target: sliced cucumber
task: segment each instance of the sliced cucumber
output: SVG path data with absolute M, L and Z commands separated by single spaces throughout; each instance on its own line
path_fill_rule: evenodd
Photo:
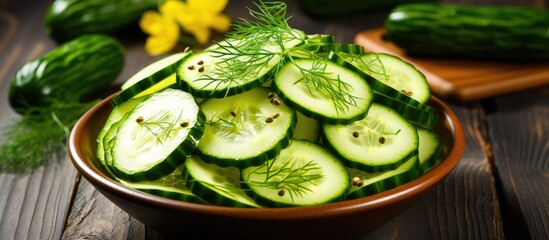
M 118 126 L 117 122 L 121 120 L 127 112 L 131 111 L 142 99 L 138 98 L 139 99 L 133 99 L 118 106 L 114 108 L 111 112 L 102 129 L 99 133 L 97 137 L 97 144 L 96 155 L 99 161 L 107 172 L 111 177 L 115 177 L 113 174 L 107 166 L 105 149 L 107 148 L 105 142 L 108 142 L 114 138 Z M 107 136 L 107 134 L 109 131 L 112 133 Z
M 184 164 L 183 175 L 186 182 L 186 186 L 197 196 L 209 203 L 222 206 L 243 207 L 252 207 L 259 208 L 261 206 L 248 196 L 240 186 L 240 169 L 233 167 L 221 167 L 217 165 L 204 162 L 200 157 L 194 155 L 188 158 L 187 158 Z
M 245 167 L 253 165 L 258 165 L 277 156 L 280 151 L 288 145 L 296 124 L 297 118 L 294 111 L 280 101 L 276 102 L 272 100 L 272 94 L 267 88 L 256 88 L 247 92 L 240 94 L 220 99 L 208 99 L 200 104 L 208 121 L 204 134 L 198 146 L 198 154 L 207 162 L 225 166 Z
M 245 186 L 250 188 L 253 191 L 247 193 L 251 196 L 259 203 L 266 206 L 276 207 L 317 205 L 342 200 L 348 191 L 350 184 L 349 176 L 345 168 L 338 159 L 329 152 L 320 146 L 311 142 L 303 140 L 293 140 L 290 146 L 281 152 L 279 156 L 258 167 L 252 167 L 244 169 L 241 173 Z
M 425 128 L 429 129 L 433 128 L 437 121 L 439 117 L 434 112 L 426 111 L 422 109 L 415 107 L 396 99 L 389 97 L 377 92 L 374 92 L 374 102 L 382 104 L 395 110 L 403 117 L 407 120 L 415 124 Z
M 117 130 L 112 149 L 112 166 L 117 170 L 118 177 L 132 181 L 150 180 L 157 179 L 171 172 L 179 165 L 192 153 L 203 133 L 205 118 L 197 103 L 191 95 L 180 90 L 172 89 L 167 89 L 151 95 L 129 112 L 125 116 Z
M 298 59 L 284 65 L 277 74 L 274 79 L 274 86 L 275 90 L 284 102 L 300 112 L 305 116 L 317 119 L 322 122 L 332 124 L 347 124 L 359 119 L 362 119 L 370 107 L 373 96 L 372 91 L 364 79 L 354 72 L 337 65 L 334 63 L 324 59 Z
M 417 155 L 413 155 L 406 162 L 396 169 L 377 173 L 370 173 L 352 168 L 347 168 L 348 171 L 351 178 L 352 184 L 349 194 L 347 196 L 348 199 L 353 199 L 378 193 L 388 190 L 406 183 L 419 177 L 421 173 L 421 170 L 419 166 L 419 161 Z
M 347 166 L 369 172 L 376 172 L 396 169 L 405 162 L 412 156 L 417 155 L 418 139 L 416 128 L 392 109 L 374 102 L 371 107 L 367 115 L 364 119 L 356 121 L 348 125 L 333 125 L 323 124 L 322 128 L 323 132 L 323 142 L 329 149 L 343 160 Z
M 122 91 L 115 96 L 112 101 L 115 106 L 120 104 L 132 98 L 136 98 L 145 95 L 162 90 L 168 86 L 176 83 L 175 74 L 179 66 L 188 56 L 192 55 L 192 52 L 183 52 L 174 54 L 159 60 L 147 66 L 132 76 L 122 85 L 121 89 Z
M 360 69 L 369 75 L 399 91 L 422 103 L 426 103 L 430 98 L 430 92 L 428 83 L 424 75 L 416 68 L 411 64 L 395 56 L 383 53 L 369 53 L 361 56 L 360 61 L 362 63 L 357 65 Z
M 206 98 L 211 97 L 220 98 L 237 94 L 251 89 L 260 86 L 265 82 L 270 79 L 283 59 L 285 49 L 301 44 L 305 38 L 305 34 L 301 31 L 295 30 L 288 34 L 280 36 L 280 44 L 275 38 L 271 41 L 263 42 L 254 41 L 252 36 L 248 39 L 232 39 L 224 41 L 206 51 L 194 55 L 183 62 L 177 71 L 178 81 L 182 89 L 191 93 L 196 97 Z M 234 64 L 240 67 L 238 72 L 226 72 L 227 66 L 234 68 Z M 241 49 L 254 49 L 254 53 L 248 53 Z
M 313 35 L 308 35 L 306 41 L 307 44 L 311 43 L 315 43 L 328 44 L 336 43 L 336 39 L 334 35 L 326 34 L 311 34 Z
M 131 182 L 118 179 L 121 184 L 128 187 L 151 194 L 172 199 L 188 202 L 201 203 L 206 203 L 199 198 L 190 191 L 185 184 L 185 180 L 182 175 L 183 163 L 171 173 L 156 180 L 150 181 Z
M 419 139 L 419 160 L 421 168 L 424 173 L 428 171 L 438 164 L 441 160 L 439 157 L 441 153 L 441 142 L 439 137 L 437 133 L 432 130 L 426 129 L 417 126 L 418 135 Z
M 398 100 L 426 111 L 434 112 L 434 109 L 423 102 L 421 102 L 407 95 L 409 90 L 405 90 L 407 94 L 388 85 L 386 80 L 381 81 L 371 76 L 365 71 L 361 70 L 367 68 L 374 63 L 369 62 L 365 62 L 361 55 L 338 53 L 332 52 L 328 58 L 332 61 L 341 66 L 355 72 L 365 79 L 371 87 L 373 91 Z M 421 87 L 424 86 L 421 79 L 416 79 L 420 86 L 416 88 L 429 92 L 429 88 Z M 411 72 L 418 71 L 411 65 L 406 65 L 406 63 L 400 64 L 409 69 L 407 70 Z M 420 94 L 416 93 L 416 95 L 430 95 L 430 93 L 426 93 Z M 392 68 L 396 73 L 400 70 Z M 386 76 L 380 72 L 378 75 Z M 386 74 L 392 74 L 392 72 L 386 72 Z M 408 72 L 405 69 L 401 71 Z M 397 78 L 396 76 L 391 79 Z

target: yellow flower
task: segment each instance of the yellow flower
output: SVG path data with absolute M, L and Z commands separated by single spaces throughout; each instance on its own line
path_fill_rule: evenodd
M 145 12 L 139 23 L 142 30 L 150 35 L 146 42 L 145 49 L 150 55 L 158 55 L 168 52 L 176 46 L 180 36 L 180 25 L 184 31 L 190 32 L 200 44 L 207 44 L 211 35 L 210 28 L 220 32 L 225 32 L 229 30 L 231 19 L 221 13 L 228 3 L 228 0 L 187 0 L 187 2 L 171 0 L 166 0 L 159 8 L 159 13 L 151 11 Z
M 146 33 L 150 35 L 145 44 L 145 49 L 149 54 L 154 55 L 158 55 L 163 54 L 168 52 L 175 47 L 178 41 L 180 34 L 179 26 L 177 24 L 174 20 L 166 16 L 153 11 L 146 11 L 142 17 L 139 23 L 141 29 Z
M 170 8 L 165 12 L 169 12 L 169 15 L 174 16 L 178 23 L 182 26 L 184 30 L 192 34 L 200 44 L 207 44 L 211 35 L 210 29 L 213 29 L 219 32 L 225 32 L 229 30 L 231 21 L 230 18 L 222 13 L 228 2 L 228 0 L 187 0 L 186 2 L 174 1 L 168 1 L 160 8 Z

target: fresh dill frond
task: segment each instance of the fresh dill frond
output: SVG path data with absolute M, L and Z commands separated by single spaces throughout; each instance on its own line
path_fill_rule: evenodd
M 174 117 L 168 110 L 160 111 L 153 116 L 147 119 L 142 119 L 142 121 L 137 121 L 138 124 L 146 129 L 151 135 L 155 137 L 158 142 L 162 145 L 164 141 L 170 137 L 170 133 L 174 130 L 175 126 L 180 124 L 178 121 L 180 120 L 184 110 L 183 107 L 180 111 L 178 116 Z M 143 140 L 143 144 L 146 144 L 148 138 L 140 138 Z
M 312 191 L 308 186 L 314 185 L 325 177 L 321 173 L 321 168 L 313 161 L 309 161 L 305 162 L 301 159 L 295 157 L 285 162 L 280 166 L 276 162 L 278 158 L 265 163 L 265 168 L 261 167 L 255 169 L 248 177 L 248 184 L 259 187 L 263 187 L 275 190 L 283 190 L 288 192 L 292 201 L 296 196 L 301 197 L 307 193 Z M 249 178 L 253 175 L 265 175 L 264 181 L 253 181 Z M 264 169 L 264 171 L 259 171 Z
M 0 149 L 0 172 L 8 172 L 25 173 L 33 170 L 39 167 L 53 159 L 64 155 L 66 151 L 66 146 L 65 142 L 72 128 L 78 119 L 90 108 L 97 103 L 97 101 L 82 103 L 74 101 L 68 102 L 64 102 L 52 100 L 51 104 L 47 107 L 27 107 L 20 118 L 15 120 L 3 129 L 3 139 Z
M 302 77 L 295 82 L 296 83 L 303 82 L 307 88 L 309 94 L 314 95 L 318 94 L 327 99 L 330 99 L 335 108 L 337 114 L 349 110 L 350 106 L 356 106 L 357 97 L 349 93 L 352 87 L 347 83 L 341 80 L 339 75 L 335 75 L 325 70 L 327 65 L 324 59 L 318 59 L 313 62 L 310 69 L 301 67 L 299 64 L 294 64 L 299 70 Z

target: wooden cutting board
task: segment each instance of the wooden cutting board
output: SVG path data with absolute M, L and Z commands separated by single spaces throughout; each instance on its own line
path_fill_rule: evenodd
M 355 38 L 355 42 L 360 45 L 364 46 L 366 51 L 387 53 L 395 55 L 413 64 L 425 74 L 430 85 L 431 89 L 434 94 L 443 98 L 460 101 L 471 101 L 540 86 L 549 85 L 549 62 L 539 63 L 522 63 L 494 62 L 479 60 L 467 60 L 423 58 L 406 56 L 402 50 L 394 44 L 383 39 L 384 29 L 374 29 L 358 33 Z

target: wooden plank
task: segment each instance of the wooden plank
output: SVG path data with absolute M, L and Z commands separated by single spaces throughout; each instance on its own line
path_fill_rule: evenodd
M 495 99 L 494 105 L 496 111 L 489 114 L 487 118 L 494 155 L 494 163 L 499 183 L 505 219 L 509 237 L 516 239 L 546 239 L 549 235 L 549 109 L 549 86 L 538 91 L 520 93 Z
M 0 217 L 0 239 L 59 239 L 63 233 L 65 218 L 68 214 L 75 181 L 78 177 L 78 175 L 68 158 L 62 158 L 38 169 L 31 174 L 24 175 L 14 174 L 0 174 Z

